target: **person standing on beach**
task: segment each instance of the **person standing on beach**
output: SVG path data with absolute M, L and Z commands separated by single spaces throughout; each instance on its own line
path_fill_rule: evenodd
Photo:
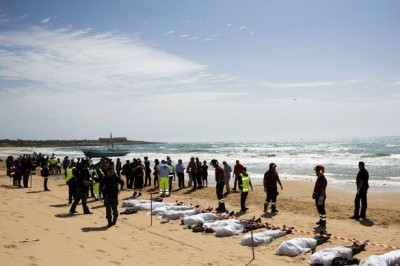
M 178 183 L 179 189 L 185 188 L 184 179 L 184 172 L 185 168 L 183 164 L 182 159 L 178 159 L 178 164 L 176 164 L 175 169 L 176 174 L 178 178 Z
M 250 176 L 247 172 L 247 168 L 245 167 L 243 167 L 242 172 L 241 176 L 240 174 L 239 186 L 241 193 L 240 201 L 241 205 L 241 212 L 245 212 L 249 209 L 247 208 L 246 207 L 246 201 L 250 187 L 253 192 L 253 187 L 251 181 Z
M 226 188 L 226 192 L 225 195 L 231 194 L 230 193 L 230 184 L 229 184 L 231 176 L 232 170 L 231 166 L 226 163 L 228 162 L 224 161 L 223 160 L 224 170 L 224 180 Z
M 80 164 L 78 165 L 77 170 L 77 175 L 75 176 L 76 188 L 76 196 L 72 204 L 69 212 L 73 214 L 74 213 L 76 213 L 76 208 L 80 201 L 82 200 L 82 205 L 84 213 L 85 214 L 92 214 L 89 209 L 87 203 L 88 194 L 89 188 L 89 184 L 91 184 L 92 183 L 88 167 L 88 161 L 86 160 L 82 160 Z
M 116 172 L 119 177 L 121 177 L 122 164 L 120 158 L 117 158 L 116 167 Z
M 325 206 L 326 194 L 327 180 L 324 175 L 324 168 L 322 165 L 318 165 L 314 168 L 315 174 L 316 172 L 317 179 L 315 184 L 314 191 L 312 197 L 315 201 L 316 207 L 320 217 L 320 219 L 316 224 L 322 227 L 326 227 L 326 213 Z
M 127 162 L 123 165 L 122 170 L 122 175 L 125 175 L 126 179 L 126 185 L 127 189 L 132 189 L 133 187 L 133 175 L 130 161 L 128 160 L 125 161 Z
M 159 164 L 160 164 L 158 159 L 155 159 L 154 161 L 155 165 L 153 169 L 154 178 L 153 182 L 154 184 L 154 189 L 160 188 L 159 187 Z
M 216 159 L 212 159 L 210 163 L 215 169 L 216 192 L 216 194 L 219 202 L 219 206 L 216 209 L 217 212 L 220 213 L 226 212 L 225 203 L 223 195 L 223 190 L 225 185 L 224 176 L 224 170 L 221 166 L 220 168 L 218 161 Z
M 188 186 L 191 187 L 193 182 L 193 190 L 197 188 L 197 177 L 196 179 L 197 171 L 197 165 L 194 157 L 191 157 L 190 160 L 189 165 L 188 163 L 187 171 L 189 179 Z
M 357 193 L 354 202 L 355 205 L 353 217 L 349 217 L 352 219 L 359 220 L 359 218 L 366 219 L 367 201 L 367 192 L 369 188 L 368 179 L 369 181 L 369 174 L 367 170 L 366 171 L 364 162 L 359 162 L 358 167 L 359 167 L 359 171 L 356 178 Z M 361 203 L 361 213 L 360 210 L 360 201 Z
M 240 176 L 242 172 L 243 168 L 243 165 L 239 163 L 241 162 L 238 160 L 236 160 L 236 164 L 235 164 L 233 172 L 234 176 L 234 183 L 233 192 L 236 192 L 236 188 L 239 182 Z
M 76 197 L 76 185 L 75 176 L 77 175 L 76 164 L 73 160 L 70 165 L 66 170 L 66 174 L 65 181 L 68 186 L 68 201 L 70 205 Z
M 115 173 L 112 167 L 107 169 L 107 174 L 100 184 L 101 191 L 103 192 L 104 201 L 104 205 L 106 209 L 106 217 L 108 222 L 107 227 L 110 227 L 116 224 L 118 216 L 118 194 L 122 189 L 124 185 L 124 181 Z M 120 185 L 120 188 L 117 186 Z
M 41 173 L 41 175 L 44 179 L 44 184 L 43 182 L 44 190 L 45 191 L 51 191 L 48 188 L 48 178 L 50 175 L 50 171 L 46 163 L 42 168 Z
M 279 211 L 276 208 L 276 200 L 279 193 L 278 194 L 278 189 L 277 185 L 278 183 L 283 191 L 283 187 L 278 174 L 276 170 L 276 164 L 274 163 L 270 163 L 269 166 L 269 171 L 265 172 L 263 181 L 264 189 L 267 195 L 266 196 L 266 200 L 264 204 L 264 212 L 266 213 L 268 209 L 269 204 L 272 200 L 271 209 L 272 213 L 275 213 Z
M 142 164 L 140 159 L 138 158 L 136 161 L 136 167 L 133 168 L 134 184 L 134 189 L 133 198 L 142 196 L 142 192 L 144 181 L 144 174 L 145 168 Z
M 165 197 L 170 195 L 169 186 L 169 178 L 170 168 L 165 160 L 162 160 L 158 167 L 159 177 L 159 193 L 161 197 Z
M 151 186 L 151 175 L 150 160 L 149 162 L 148 157 L 144 157 L 145 174 L 145 180 L 144 184 L 145 188 L 147 186 Z
M 176 177 L 175 179 L 175 168 L 173 164 L 172 165 L 172 161 L 168 156 L 167 158 L 167 163 L 170 169 L 169 176 L 169 191 L 171 194 L 172 190 L 172 182 L 175 181 Z
M 206 161 L 204 160 L 202 165 L 201 168 L 202 185 L 203 189 L 205 187 L 208 187 L 208 166 Z

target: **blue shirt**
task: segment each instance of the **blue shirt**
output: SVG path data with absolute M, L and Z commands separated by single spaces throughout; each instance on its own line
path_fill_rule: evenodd
M 183 162 L 182 164 L 178 163 L 177 165 L 176 163 L 175 170 L 177 173 L 184 173 L 185 166 L 184 168 Z

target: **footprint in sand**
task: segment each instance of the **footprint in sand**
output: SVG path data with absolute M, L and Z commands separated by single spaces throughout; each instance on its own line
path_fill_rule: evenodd
M 96 249 L 96 251 L 102 253 L 106 253 L 106 251 L 100 249 Z
M 18 247 L 16 245 L 12 244 L 8 245 L 4 245 L 4 247 L 8 249 L 14 248 Z
M 121 265 L 122 263 L 118 261 L 109 261 L 110 263 L 118 265 Z

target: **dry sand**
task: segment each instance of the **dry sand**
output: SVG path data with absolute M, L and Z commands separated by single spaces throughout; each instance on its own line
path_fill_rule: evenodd
M 184 230 L 178 220 L 162 225 L 157 217 L 153 217 L 153 225 L 145 212 L 129 215 L 120 215 L 117 225 L 108 229 L 106 227 L 105 210 L 101 203 L 90 200 L 89 205 L 93 215 L 82 215 L 82 206 L 77 207 L 78 214 L 72 216 L 68 213 L 67 188 L 63 180 L 56 180 L 54 176 L 49 179 L 50 192 L 42 192 L 42 177 L 33 175 L 33 188 L 13 188 L 10 180 L 5 174 L 5 164 L 1 161 L 0 174 L 1 208 L 0 239 L 1 245 L 0 260 L 3 265 L 244 265 L 248 264 L 255 265 L 308 265 L 309 253 L 295 257 L 285 257 L 274 255 L 274 251 L 282 241 L 297 237 L 312 237 L 312 235 L 298 231 L 312 232 L 317 220 L 317 213 L 311 196 L 314 182 L 283 181 L 284 189 L 278 198 L 279 213 L 275 216 L 263 215 L 262 208 L 265 197 L 262 186 L 256 185 L 254 191 L 249 194 L 247 204 L 250 210 L 239 218 L 248 219 L 261 216 L 263 223 L 268 223 L 278 226 L 292 226 L 296 229 L 293 234 L 276 239 L 270 245 L 255 247 L 255 259 L 252 260 L 252 249 L 238 244 L 244 235 L 220 238 L 204 233 L 194 233 L 189 230 Z M 371 254 L 381 254 L 392 249 L 377 244 L 400 247 L 400 193 L 368 193 L 369 205 L 367 213 L 369 220 L 358 222 L 348 218 L 352 213 L 354 193 L 333 188 L 328 185 L 327 197 L 327 231 L 335 237 L 321 247 L 332 247 L 342 245 L 351 245 L 351 241 L 336 239 L 338 237 L 360 240 L 368 239 L 373 243 L 357 257 L 361 259 Z M 173 192 L 166 202 L 181 201 L 188 204 L 198 204 L 205 208 L 217 206 L 214 184 L 208 187 L 191 193 L 186 189 Z M 240 193 L 234 193 L 227 196 L 226 202 L 229 210 L 239 211 Z M 120 207 L 123 199 L 127 199 L 132 195 L 132 191 L 125 190 L 120 193 Z M 149 189 L 145 189 L 143 199 L 150 199 Z M 22 240 L 39 240 L 27 242 Z M 124 211 L 121 206 L 118 211 Z

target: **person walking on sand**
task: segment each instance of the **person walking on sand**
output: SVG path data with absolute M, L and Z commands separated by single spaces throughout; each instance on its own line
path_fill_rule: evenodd
M 222 213 L 226 211 L 224 198 L 223 195 L 223 189 L 225 185 L 224 176 L 224 170 L 221 166 L 220 168 L 218 161 L 216 159 L 212 159 L 210 163 L 215 169 L 216 192 L 216 194 L 219 202 L 219 206 L 216 209 L 218 213 Z
M 241 162 L 238 160 L 236 160 L 236 164 L 235 164 L 233 172 L 234 176 L 234 183 L 233 192 L 236 192 L 236 188 L 239 182 L 240 176 L 242 172 L 243 168 L 243 165 L 239 163 Z
M 315 201 L 316 207 L 320 217 L 320 219 L 316 224 L 322 227 L 326 227 L 326 213 L 325 206 L 326 194 L 327 180 L 324 175 L 324 166 L 320 165 L 317 165 L 314 169 L 315 172 L 317 177 L 312 197 Z
M 124 185 L 124 181 L 115 173 L 112 167 L 107 169 L 107 174 L 100 185 L 101 189 L 103 192 L 104 201 L 104 205 L 106 209 L 106 217 L 108 222 L 107 227 L 110 227 L 116 224 L 118 216 L 118 194 L 122 189 Z M 118 185 L 120 186 L 118 189 Z
M 276 164 L 274 163 L 270 163 L 269 165 L 269 169 L 264 175 L 263 183 L 264 187 L 264 191 L 266 192 L 266 200 L 264 204 L 264 212 L 266 213 L 268 209 L 269 204 L 272 200 L 271 209 L 272 213 L 275 213 L 279 211 L 276 208 L 276 201 L 278 194 L 279 196 L 277 184 L 279 184 L 282 191 L 283 187 L 278 174 L 276 170 Z
M 231 176 L 232 170 L 231 166 L 226 163 L 228 162 L 224 161 L 223 160 L 224 170 L 224 180 L 226 188 L 226 192 L 225 195 L 231 194 L 230 193 L 230 184 L 229 184 Z
M 253 187 L 251 181 L 250 176 L 247 172 L 247 168 L 245 167 L 243 167 L 242 172 L 241 176 L 240 174 L 239 186 L 241 193 L 240 201 L 241 205 L 241 212 L 245 212 L 249 209 L 247 208 L 246 207 L 246 200 L 248 195 L 249 189 L 250 187 L 252 192 L 253 191 Z
M 355 207 L 354 209 L 354 213 L 352 217 L 349 217 L 352 219 L 359 220 L 359 218 L 366 219 L 367 201 L 367 192 L 369 188 L 368 179 L 369 181 L 369 174 L 367 170 L 366 171 L 364 162 L 359 162 L 358 167 L 359 167 L 359 171 L 356 178 L 357 193 L 354 202 Z M 360 201 L 361 203 L 361 213 L 360 210 Z
M 77 168 L 77 175 L 75 176 L 76 186 L 76 196 L 72 204 L 69 212 L 73 214 L 74 213 L 76 213 L 76 208 L 80 201 L 82 200 L 82 207 L 85 215 L 86 214 L 92 214 L 89 209 L 87 202 L 89 187 L 90 184 L 92 183 L 88 167 L 88 161 L 83 159 Z

